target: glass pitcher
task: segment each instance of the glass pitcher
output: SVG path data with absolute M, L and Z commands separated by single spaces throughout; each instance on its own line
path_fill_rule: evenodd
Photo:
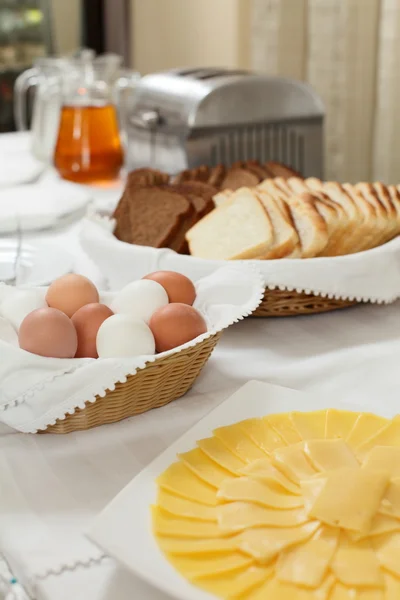
M 97 183 L 116 179 L 123 164 L 123 154 L 116 105 L 120 103 L 122 90 L 129 85 L 133 87 L 137 77 L 133 76 L 129 79 L 119 76 L 122 58 L 113 54 L 102 55 L 93 60 L 91 56 L 83 53 L 79 58 L 70 60 L 62 75 L 61 82 L 61 110 L 58 134 L 54 156 L 54 165 L 62 177 L 80 183 Z

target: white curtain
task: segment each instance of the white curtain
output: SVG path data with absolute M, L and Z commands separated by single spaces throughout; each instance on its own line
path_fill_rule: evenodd
M 322 97 L 326 108 L 325 136 L 326 142 L 325 179 L 344 181 L 382 180 L 387 183 L 400 183 L 400 0 L 252 0 L 251 39 L 251 65 L 255 70 L 308 81 Z

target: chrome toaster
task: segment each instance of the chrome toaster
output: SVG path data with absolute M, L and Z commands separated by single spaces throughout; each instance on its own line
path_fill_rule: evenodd
M 323 178 L 323 132 L 324 110 L 322 102 L 311 87 L 299 81 L 257 74 L 245 71 L 210 68 L 186 68 L 151 74 L 143 77 L 138 84 L 134 101 L 127 120 L 127 165 L 129 169 L 146 166 L 172 173 L 204 164 L 211 166 L 221 163 L 228 166 L 238 160 L 257 159 L 261 162 L 269 160 L 282 162 L 298 171 L 305 177 L 312 176 Z

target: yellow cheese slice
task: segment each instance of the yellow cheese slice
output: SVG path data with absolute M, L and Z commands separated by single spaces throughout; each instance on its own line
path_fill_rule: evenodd
M 393 478 L 390 482 L 386 490 L 383 498 L 380 505 L 379 509 L 379 513 L 385 515 L 394 517 L 400 519 L 400 478 Z
M 197 442 L 198 447 L 211 459 L 218 463 L 222 468 L 236 475 L 246 463 L 230 451 L 222 441 L 215 437 L 205 438 Z
M 332 409 L 327 409 L 326 420 L 325 438 L 330 439 L 335 439 L 339 438 L 346 440 L 360 414 L 360 413 L 351 411 Z
M 304 443 L 304 452 L 316 470 L 321 471 L 328 471 L 343 467 L 359 467 L 358 461 L 346 442 L 341 439 L 323 439 L 319 440 L 314 439 Z
M 282 438 L 288 445 L 297 443 L 301 441 L 302 439 L 290 420 L 289 413 L 284 413 L 280 414 L 269 415 L 263 418 Z
M 198 579 L 197 584 L 206 591 L 226 600 L 230 600 L 241 599 L 247 596 L 251 591 L 256 589 L 268 580 L 273 575 L 273 569 L 268 566 L 251 566 L 246 568 L 239 573 L 230 574 L 228 575 L 204 579 Z
M 278 493 L 273 489 L 269 487 L 266 483 L 247 477 L 239 477 L 241 478 L 226 479 L 221 485 L 217 493 L 217 498 L 229 501 L 236 501 L 251 502 L 268 507 L 275 507 L 281 509 L 286 509 L 300 507 L 304 505 L 301 496 L 290 495 L 283 493 Z
M 239 424 L 245 433 L 251 438 L 254 443 L 266 453 L 269 454 L 275 449 L 286 445 L 286 444 L 281 437 L 265 420 L 253 418 L 243 421 Z
M 218 488 L 225 479 L 235 477 L 232 473 L 221 467 L 216 462 L 212 460 L 199 448 L 196 448 L 188 452 L 178 455 L 179 459 L 196 475 L 202 480 L 214 487 Z
M 351 588 L 344 585 L 340 583 L 336 583 L 333 588 L 329 597 L 329 600 L 387 600 L 386 596 L 382 589 L 365 588 L 361 589 Z
M 217 538 L 203 539 L 179 538 L 164 536 L 158 536 L 157 541 L 162 551 L 169 554 L 184 555 L 184 556 L 195 555 L 209 555 L 214 556 L 218 554 L 225 554 L 229 551 L 236 550 L 236 542 L 234 538 Z
M 278 491 L 282 491 L 282 489 L 299 496 L 301 492 L 299 485 L 291 481 L 271 463 L 270 459 L 260 459 L 241 469 L 241 473 L 255 479 L 258 479 L 265 482 Z
M 160 508 L 169 513 L 180 517 L 203 521 L 217 521 L 217 516 L 216 507 L 204 505 L 175 495 L 162 488 L 158 490 L 157 504 Z
M 212 506 L 217 504 L 216 489 L 208 485 L 199 478 L 181 462 L 177 462 L 172 464 L 158 477 L 157 482 L 160 487 L 173 493 L 181 497 L 198 502 L 203 504 Z
M 305 480 L 303 480 L 299 483 L 301 488 L 304 502 L 304 507 L 307 514 L 309 514 L 322 490 L 325 485 L 326 481 L 326 477 L 321 476 Z
M 179 571 L 187 578 L 192 581 L 199 578 L 210 577 L 215 577 L 220 574 L 233 573 L 253 564 L 252 559 L 238 552 L 233 552 L 228 554 L 211 557 L 203 557 L 193 556 L 187 557 L 172 555 L 168 556 L 175 568 Z
M 376 514 L 372 520 L 370 529 L 364 533 L 356 532 L 347 532 L 347 534 L 350 539 L 355 541 L 387 533 L 396 531 L 400 531 L 400 520 L 381 514 Z
M 290 414 L 290 418 L 295 428 L 303 440 L 318 439 L 323 439 L 325 435 L 327 410 L 319 410 L 321 411 L 305 412 L 294 411 Z
M 327 600 L 331 598 L 330 593 L 334 583 L 334 578 L 328 575 L 326 579 L 318 589 L 312 590 L 298 587 L 294 585 L 282 582 L 274 578 L 269 580 L 254 592 L 247 597 L 247 600 Z M 350 600 L 354 600 L 352 596 Z
M 317 522 L 313 521 L 293 528 L 260 528 L 248 529 L 244 531 L 236 536 L 237 548 L 243 552 L 255 558 L 258 562 L 267 564 L 282 551 L 290 547 L 305 541 L 312 536 L 319 526 Z
M 385 600 L 399 600 L 400 596 L 400 580 L 396 577 L 389 573 L 385 572 L 384 576 L 385 588 L 385 597 L 384 595 Z
M 152 507 L 152 515 L 153 529 L 156 534 L 179 538 L 194 538 L 201 539 L 221 537 L 222 533 L 216 522 L 205 522 L 179 518 L 164 511 L 158 507 Z
M 247 528 L 267 526 L 282 527 L 291 527 L 305 523 L 309 520 L 304 508 L 298 508 L 286 510 L 273 509 L 247 502 L 230 502 L 216 507 L 216 512 L 218 516 L 218 524 L 222 531 L 227 533 L 240 531 Z
M 244 432 L 239 422 L 237 424 L 219 428 L 214 431 L 214 435 L 224 443 L 230 451 L 234 453 L 239 458 L 243 460 L 248 464 L 257 459 L 266 457 L 266 453 L 249 438 Z
M 363 464 L 363 468 L 387 472 L 390 477 L 400 477 L 400 447 L 386 446 L 375 446 L 370 451 L 365 458 Z
M 355 448 L 357 455 L 364 456 L 375 446 L 400 446 L 400 419 L 394 419 L 381 429 L 381 430 L 374 434 L 368 439 Z
M 391 533 L 389 534 L 385 534 L 381 536 L 375 537 L 371 540 L 376 553 L 377 558 L 379 562 L 385 569 L 393 574 L 397 577 L 400 577 L 400 533 Z
M 277 578 L 281 581 L 311 588 L 316 588 L 321 585 L 327 574 L 330 563 L 338 545 L 339 533 L 339 529 L 332 528 L 327 526 L 321 526 L 310 539 L 303 544 L 282 552 L 277 560 L 276 571 Z
M 304 442 L 301 442 L 290 446 L 275 450 L 272 455 L 271 459 L 273 464 L 288 478 L 297 484 L 300 480 L 309 478 L 316 474 L 316 471 L 307 458 L 304 452 Z
M 382 574 L 378 560 L 369 540 L 364 540 L 356 542 L 349 540 L 343 533 L 340 538 L 339 543 L 330 565 L 332 572 L 339 582 L 350 587 L 383 587 L 384 583 Z
M 355 468 L 344 467 L 324 474 L 327 480 L 309 513 L 309 515 L 329 525 L 351 530 L 363 532 L 369 529 L 372 519 L 377 512 L 388 483 L 388 478 L 384 473 Z
M 380 430 L 390 422 L 387 419 L 371 413 L 361 413 L 354 425 L 346 440 L 350 447 L 354 449 Z

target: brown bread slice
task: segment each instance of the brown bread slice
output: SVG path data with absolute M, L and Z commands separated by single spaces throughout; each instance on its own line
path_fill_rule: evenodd
M 200 181 L 207 182 L 209 178 L 210 174 L 210 169 L 206 164 L 201 166 L 190 169 L 185 170 L 178 174 L 173 178 L 171 183 L 175 184 L 182 183 L 188 181 Z
M 143 187 L 125 191 L 130 194 L 129 203 L 129 216 L 131 233 L 130 238 L 130 243 L 158 248 L 169 247 L 175 248 L 182 243 L 182 230 L 193 213 L 193 209 L 189 201 L 181 195 L 159 187 Z
M 221 185 L 221 189 L 230 189 L 234 191 L 242 187 L 255 187 L 259 183 L 259 179 L 256 175 L 242 168 L 238 167 L 233 167 L 228 170 Z
M 243 168 L 246 170 L 252 173 L 257 177 L 258 177 L 259 181 L 260 182 L 270 177 L 269 172 L 256 160 L 248 160 L 244 163 Z
M 128 173 L 126 185 L 127 187 L 138 186 L 150 186 L 167 184 L 169 180 L 169 176 L 168 174 L 158 170 L 149 168 L 141 168 L 132 171 Z
M 302 175 L 290 167 L 282 163 L 273 161 L 268 161 L 263 165 L 271 175 L 273 177 L 281 177 L 287 179 L 290 177 L 302 177 Z
M 225 176 L 226 170 L 225 166 L 221 164 L 219 164 L 212 168 L 211 168 L 209 176 L 207 183 L 212 186 L 219 188 Z
M 193 181 L 190 181 L 179 184 L 168 186 L 171 190 L 183 195 L 190 201 L 194 208 L 196 221 L 198 220 L 214 209 L 213 197 L 216 192 L 216 189 L 201 182 Z

